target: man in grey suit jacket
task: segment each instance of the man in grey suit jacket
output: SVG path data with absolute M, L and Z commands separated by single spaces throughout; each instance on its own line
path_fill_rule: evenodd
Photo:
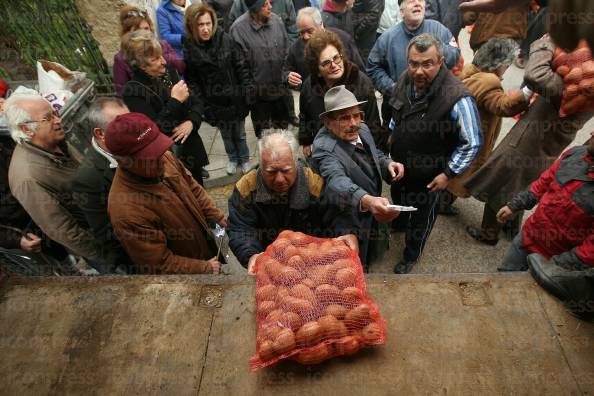
M 359 254 L 363 264 L 367 268 L 373 243 L 377 240 L 378 222 L 389 222 L 399 215 L 398 211 L 387 207 L 389 200 L 381 196 L 383 178 L 388 184 L 399 180 L 404 176 L 404 168 L 402 164 L 393 161 L 376 147 L 369 129 L 362 120 L 364 115 L 358 106 L 366 101 L 358 102 L 354 94 L 346 89 L 343 84 L 329 89 L 324 97 L 325 111 L 320 116 L 324 122 L 324 126 L 317 134 L 313 144 L 312 157 L 313 165 L 325 180 L 324 194 L 329 206 L 325 214 L 324 224 L 330 224 L 338 235 L 355 234 L 359 238 L 360 250 Z

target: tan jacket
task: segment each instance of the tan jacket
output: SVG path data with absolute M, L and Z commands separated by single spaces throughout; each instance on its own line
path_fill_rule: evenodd
M 469 169 L 463 174 L 455 177 L 448 185 L 448 190 L 458 197 L 469 197 L 470 193 L 462 186 L 465 182 L 489 157 L 499 136 L 503 117 L 511 117 L 527 109 L 528 103 L 520 90 L 508 96 L 503 90 L 500 79 L 495 73 L 482 72 L 474 64 L 468 64 L 462 71 L 460 78 L 475 98 L 480 115 L 483 138 L 483 145 Z
M 520 0 L 518 5 L 508 8 L 499 14 L 487 13 L 479 13 L 474 25 L 469 42 L 470 47 L 475 51 L 483 44 L 491 38 L 510 38 L 519 42 L 526 37 L 528 24 L 528 18 L 530 10 L 529 2 Z M 466 13 L 464 17 L 466 21 L 472 23 L 471 13 Z
M 66 155 L 51 153 L 26 142 L 16 146 L 11 161 L 9 172 L 9 183 L 12 193 L 30 215 L 33 220 L 49 238 L 63 245 L 75 254 L 90 259 L 98 258 L 98 254 L 93 237 L 89 230 L 82 213 L 73 200 L 72 191 L 72 182 L 80 162 L 71 156 L 66 145 L 60 146 Z
M 153 181 L 145 181 L 118 167 L 111 188 L 108 201 L 108 210 L 115 233 L 129 255 L 139 269 L 141 273 L 165 274 L 211 273 L 212 269 L 206 260 L 216 256 L 216 249 L 207 222 L 218 222 L 224 218 L 224 213 L 216 207 L 214 202 L 207 193 L 176 158 L 169 151 L 164 155 L 165 163 L 164 176 Z

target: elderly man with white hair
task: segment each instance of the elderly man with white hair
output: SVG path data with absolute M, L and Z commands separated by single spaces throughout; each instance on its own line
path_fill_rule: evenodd
M 11 134 L 17 145 L 14 151 L 9 169 L 9 185 L 14 196 L 30 215 L 32 219 L 48 237 L 64 246 L 73 253 L 90 260 L 96 259 L 98 255 L 93 236 L 89 231 L 80 210 L 73 201 L 71 184 L 80 162 L 72 156 L 64 139 L 65 135 L 59 115 L 46 100 L 36 95 L 24 94 L 15 94 L 5 101 L 4 110 Z
M 270 130 L 258 141 L 259 168 L 248 173 L 237 182 L 229 202 L 229 218 L 227 231 L 229 236 L 229 245 L 241 264 L 252 274 L 257 256 L 264 251 L 269 244 L 273 242 L 281 231 L 286 230 L 300 231 L 310 235 L 328 237 L 335 236 L 330 229 L 323 227 L 322 219 L 325 208 L 321 195 L 324 182 L 322 178 L 298 160 L 298 144 L 293 134 L 289 131 Z M 352 248 L 358 249 L 355 237 L 351 235 L 342 237 Z

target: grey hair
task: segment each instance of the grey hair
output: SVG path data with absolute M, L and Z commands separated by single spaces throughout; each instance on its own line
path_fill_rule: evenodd
M 30 122 L 32 119 L 31 115 L 22 107 L 22 103 L 28 101 L 43 101 L 49 104 L 47 100 L 36 94 L 18 94 L 18 93 L 10 96 L 4 103 L 4 112 L 10 132 L 12 138 L 18 145 L 31 140 L 31 136 L 27 135 L 20 127 L 25 123 L 27 123 L 29 129 L 34 132 L 39 127 L 38 122 Z
M 321 14 L 319 9 L 314 7 L 304 7 L 299 10 L 296 19 L 297 23 L 301 18 L 307 16 L 311 17 L 315 25 L 319 27 L 322 26 L 323 22 Z
M 108 123 L 106 118 L 102 110 L 109 104 L 113 105 L 113 106 L 125 108 L 126 106 L 122 99 L 115 97 L 100 97 L 93 102 L 89 108 L 87 118 L 92 128 L 99 128 L 105 130 Z
M 444 57 L 444 51 L 442 42 L 438 39 L 432 34 L 428 33 L 422 33 L 412 38 L 407 48 L 407 57 L 413 45 L 417 51 L 422 53 L 427 51 L 433 46 L 435 46 L 438 58 Z
M 472 63 L 478 68 L 483 71 L 493 72 L 498 68 L 502 66 L 508 66 L 512 63 L 518 52 L 519 48 L 518 44 L 513 39 L 507 38 L 491 38 L 476 51 Z
M 259 163 L 262 164 L 262 153 L 266 150 L 271 149 L 271 156 L 274 160 L 277 156 L 277 151 L 274 149 L 280 148 L 279 143 L 285 142 L 291 150 L 294 162 L 298 162 L 298 153 L 299 145 L 297 140 L 292 132 L 288 130 L 278 129 L 266 129 L 262 132 L 262 136 L 258 141 L 258 151 Z

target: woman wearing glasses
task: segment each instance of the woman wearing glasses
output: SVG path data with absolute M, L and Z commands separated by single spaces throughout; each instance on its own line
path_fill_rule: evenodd
M 236 173 L 239 164 L 244 174 L 250 171 L 252 167 L 249 160 L 249 151 L 246 141 L 244 121 L 248 111 L 244 98 L 248 88 L 254 84 L 248 65 L 239 46 L 230 35 L 217 26 L 217 17 L 215 11 L 205 3 L 195 3 L 187 9 L 185 23 L 187 35 L 184 41 L 185 58 L 188 63 L 188 69 L 187 80 L 192 94 L 197 95 L 205 102 L 204 115 L 206 121 L 220 130 L 226 152 L 229 160 L 226 169 L 227 173 L 231 175 Z
M 153 23 L 146 11 L 134 6 L 124 6 L 120 12 L 120 37 L 123 37 L 127 33 L 141 29 L 149 31 L 154 34 L 155 32 Z M 126 82 L 132 78 L 132 70 L 128 64 L 124 61 L 119 51 L 114 57 L 113 74 L 115 91 L 118 96 L 122 96 L 123 89 Z M 175 68 L 180 75 L 184 74 L 186 67 L 185 63 L 167 41 L 159 40 L 166 63 Z
M 203 166 L 208 165 L 208 158 L 201 138 L 198 133 L 202 118 L 203 110 L 203 103 L 198 97 L 191 95 L 189 90 L 185 83 L 179 76 L 175 69 L 168 65 L 162 55 L 162 50 L 159 42 L 152 33 L 143 30 L 139 30 L 127 34 L 122 41 L 122 55 L 125 61 L 129 63 L 133 71 L 133 77 L 126 83 L 123 93 L 123 99 L 131 112 L 143 113 L 156 123 L 161 131 L 172 138 L 178 144 L 174 150 L 180 159 L 200 184 L 208 175 L 203 172 Z
M 324 124 L 318 115 L 324 112 L 324 95 L 330 88 L 340 85 L 345 85 L 348 90 L 354 93 L 358 101 L 368 101 L 362 108 L 364 112 L 364 121 L 369 127 L 376 143 L 380 147 L 383 142 L 387 140 L 382 132 L 377 102 L 373 85 L 370 79 L 358 67 L 343 56 L 344 52 L 343 45 L 340 39 L 335 33 L 328 31 L 318 31 L 312 35 L 305 48 L 305 60 L 311 74 L 304 82 L 300 94 L 299 142 L 303 147 L 303 152 L 306 158 L 311 155 L 311 145 L 317 133 Z

